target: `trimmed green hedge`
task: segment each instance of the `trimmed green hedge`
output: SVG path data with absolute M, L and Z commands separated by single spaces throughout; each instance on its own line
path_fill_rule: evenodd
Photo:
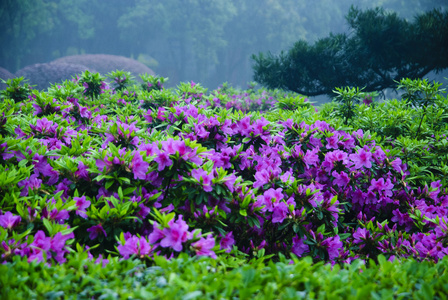
M 378 265 L 370 260 L 368 268 L 360 261 L 356 261 L 349 265 L 340 266 L 320 263 L 314 264 L 310 258 L 296 260 L 293 265 L 283 257 L 277 263 L 254 259 L 246 264 L 236 258 L 220 256 L 217 260 L 206 258 L 192 258 L 182 255 L 178 259 L 167 260 L 162 257 L 156 257 L 155 262 L 146 267 L 140 260 L 120 260 L 111 257 L 109 264 L 103 266 L 88 259 L 86 253 L 75 253 L 70 255 L 67 263 L 50 267 L 44 264 L 28 263 L 25 258 L 15 257 L 14 261 L 0 266 L 1 299 L 299 299 L 303 298 L 310 299 L 447 299 L 448 289 L 448 261 L 446 257 L 436 264 L 428 262 L 417 262 L 411 259 L 391 262 L 380 256 Z

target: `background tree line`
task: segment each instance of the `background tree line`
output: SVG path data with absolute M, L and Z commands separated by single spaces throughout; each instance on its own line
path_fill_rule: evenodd
M 344 17 L 354 1 L 350 0 L 333 1 L 327 0 L 308 1 L 304 0 L 284 0 L 280 1 L 266 0 L 167 0 L 163 1 L 149 0 L 2 0 L 0 4 L 0 66 L 14 73 L 27 65 L 48 62 L 63 56 L 78 54 L 112 54 L 133 58 L 145 63 L 157 73 L 170 78 L 169 85 L 177 85 L 179 81 L 197 81 L 208 87 L 213 88 L 226 81 L 234 85 L 245 87 L 245 83 L 253 79 L 250 56 L 254 53 L 267 52 L 277 53 L 292 46 L 298 40 L 314 42 L 332 32 L 337 33 L 347 32 L 348 27 Z M 435 0 L 359 0 L 356 4 L 362 9 L 380 6 L 387 10 L 396 11 L 400 17 L 410 19 L 417 14 L 436 7 L 446 11 L 447 1 Z
M 283 51 L 278 55 L 260 53 L 252 56 L 254 62 L 255 80 L 270 88 L 277 88 L 289 90 L 308 96 L 324 95 L 335 96 L 335 87 L 349 86 L 354 87 L 362 87 L 365 92 L 382 91 L 386 89 L 396 87 L 398 82 L 404 78 L 417 79 L 422 78 L 432 71 L 439 72 L 448 68 L 448 11 L 443 13 L 439 8 L 416 15 L 412 23 L 400 17 L 395 13 L 388 12 L 380 8 L 370 9 L 362 11 L 352 6 L 346 17 L 351 30 L 348 34 L 332 34 L 311 44 L 303 40 L 299 40 L 287 51 Z

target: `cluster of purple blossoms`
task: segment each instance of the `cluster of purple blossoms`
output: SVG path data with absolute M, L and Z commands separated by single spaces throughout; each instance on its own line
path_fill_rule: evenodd
M 47 237 L 43 231 L 39 230 L 34 236 L 28 235 L 26 240 L 33 240 L 30 242 L 21 243 L 12 239 L 6 241 L 2 241 L 0 248 L 3 253 L 1 256 L 3 260 L 7 260 L 11 255 L 17 255 L 27 257 L 28 262 L 34 261 L 50 263 L 52 259 L 59 263 L 63 263 L 67 261 L 65 255 L 69 253 L 69 249 L 66 244 L 67 240 L 75 238 L 73 233 L 63 235 L 59 232 L 52 237 Z
M 120 254 L 125 259 L 132 255 L 143 257 L 147 255 L 150 256 L 154 253 L 161 255 L 169 253 L 170 258 L 174 252 L 178 252 L 191 250 L 195 255 L 216 258 L 216 253 L 212 250 L 215 246 L 215 239 L 210 233 L 206 237 L 200 236 L 199 230 L 189 231 L 189 227 L 180 214 L 177 220 L 171 219 L 165 228 L 156 222 L 153 225 L 153 231 L 146 237 L 138 237 L 129 233 L 124 234 L 124 244 L 119 245 L 117 248 Z M 221 239 L 221 248 L 227 250 L 232 246 L 232 238 L 231 233 Z M 189 244 L 190 249 L 186 248 Z M 198 235 L 201 237 L 197 238 Z
M 118 116 L 106 104 L 91 104 L 72 98 L 63 103 L 51 103 L 65 108 L 48 117 L 42 117 L 38 107 L 33 107 L 38 118 L 27 127 L 16 128 L 10 137 L 18 141 L 2 144 L 2 157 L 6 164 L 26 166 L 30 176 L 17 182 L 17 196 L 44 199 L 46 203 L 17 209 L 0 215 L 0 226 L 8 231 L 23 231 L 25 222 L 47 220 L 59 225 L 81 224 L 80 229 L 68 235 L 57 234 L 48 238 L 43 231 L 35 232 L 33 241 L 2 241 L 2 259 L 15 255 L 25 255 L 31 260 L 47 261 L 51 258 L 62 263 L 67 252 L 66 240 L 76 237 L 91 246 L 103 238 L 110 244 L 114 243 L 113 228 L 118 224 L 128 231 L 117 247 L 121 256 L 126 259 L 132 256 L 150 257 L 154 254 L 172 257 L 183 251 L 193 255 L 216 257 L 217 251 L 228 252 L 234 247 L 249 253 L 263 248 L 268 254 L 291 253 L 301 257 L 311 255 L 317 260 L 344 262 L 359 258 L 370 258 L 382 252 L 392 258 L 411 257 L 436 261 L 446 255 L 448 245 L 446 219 L 448 212 L 448 196 L 439 182 L 413 189 L 406 185 L 407 168 L 400 159 L 392 157 L 360 130 L 352 133 L 336 130 L 322 120 L 309 124 L 292 121 L 272 121 L 273 117 L 236 114 L 231 118 L 215 115 L 208 107 L 222 102 L 231 107 L 242 105 L 240 100 L 252 97 L 248 95 L 229 97 L 227 102 L 219 100 L 223 94 L 216 95 L 216 100 L 205 97 L 196 84 L 190 83 L 188 92 L 171 107 L 159 107 L 143 111 L 139 108 L 124 116 Z M 172 212 L 179 216 L 165 223 L 154 221 L 154 208 L 165 214 Z M 129 213 L 122 216 L 115 212 L 118 206 L 126 208 Z M 258 105 L 273 101 L 267 93 Z M 71 145 L 74 138 L 81 145 L 85 140 L 87 147 Z M 61 194 L 50 199 L 46 195 Z M 200 232 L 213 232 L 204 236 Z

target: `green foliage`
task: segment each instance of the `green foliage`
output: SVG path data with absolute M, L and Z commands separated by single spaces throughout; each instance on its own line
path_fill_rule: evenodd
M 119 91 L 123 90 L 131 84 L 132 84 L 134 77 L 130 74 L 132 73 L 121 70 L 115 70 L 117 71 L 113 71 L 108 74 L 105 75 L 112 80 L 113 80 L 113 86 L 115 90 Z
M 15 299 L 89 299 L 93 298 L 108 299 L 124 298 L 129 299 L 229 299 L 233 298 L 244 299 L 321 299 L 345 298 L 349 296 L 354 299 L 372 298 L 425 299 L 444 299 L 448 290 L 445 283 L 448 279 L 448 259 L 443 259 L 436 264 L 409 260 L 401 262 L 397 260 L 390 262 L 380 255 L 377 263 L 370 261 L 368 267 L 360 261 L 354 261 L 349 265 L 335 266 L 312 263 L 311 259 L 289 261 L 284 258 L 276 263 L 255 259 L 243 265 L 243 256 L 221 256 L 216 260 L 208 258 L 190 258 L 184 255 L 176 259 L 168 260 L 161 256 L 156 257 L 155 261 L 149 265 L 142 264 L 140 260 L 120 260 L 108 256 L 109 263 L 103 265 L 88 258 L 89 252 L 78 246 L 78 251 L 71 254 L 66 264 L 49 267 L 44 264 L 30 263 L 17 255 L 12 262 L 0 266 L 1 298 L 7 299 L 13 294 Z
M 312 46 L 303 40 L 297 41 L 290 50 L 277 55 L 267 54 L 253 55 L 254 67 L 254 79 L 270 88 L 284 88 L 304 95 L 313 96 L 323 94 L 332 95 L 333 88 L 339 86 L 362 86 L 366 92 L 376 91 L 394 87 L 396 81 L 404 77 L 414 79 L 422 77 L 432 70 L 442 70 L 448 68 L 448 61 L 445 55 L 435 55 L 434 53 L 448 53 L 448 13 L 440 10 L 434 10 L 418 15 L 412 23 L 398 17 L 397 13 L 389 13 L 380 8 L 362 11 L 353 7 L 349 11 L 346 18 L 352 31 L 350 35 L 344 34 L 331 34 L 327 37 L 318 40 Z
M 7 84 L 7 86 L 5 90 L 1 90 L 0 93 L 1 98 L 6 99 L 11 99 L 15 101 L 16 102 L 21 102 L 27 99 L 30 94 L 31 94 L 32 86 L 25 82 L 28 81 L 23 78 L 24 77 L 20 77 L 18 78 L 8 79 L 7 81 L 1 80 L 2 82 Z
M 162 90 L 164 82 L 168 80 L 168 78 L 165 78 L 160 76 L 156 76 L 145 74 L 140 75 L 140 76 L 143 82 L 141 85 L 142 89 L 147 91 L 150 92 L 156 90 Z
M 84 88 L 84 94 L 90 97 L 92 100 L 99 97 L 103 83 L 104 78 L 98 73 L 92 73 L 87 70 L 82 74 L 81 75 L 81 79 L 80 77 L 79 82 L 83 84 Z
M 445 91 L 445 89 L 438 90 L 443 85 L 440 83 L 435 83 L 437 82 L 430 83 L 425 79 L 420 79 L 412 80 L 408 78 L 404 79 L 401 79 L 398 85 L 398 89 L 402 89 L 406 91 L 403 93 L 402 98 L 408 101 L 409 105 L 419 108 L 423 109 L 420 121 L 414 138 L 418 138 L 423 120 L 426 117 L 428 106 L 432 106 L 436 104 L 437 96 L 441 93 Z
M 339 108 L 339 112 L 340 116 L 344 119 L 344 124 L 347 125 L 349 121 L 355 116 L 355 105 L 359 104 L 361 100 L 361 96 L 363 95 L 362 90 L 357 87 L 355 88 L 346 87 L 342 88 L 335 88 L 335 91 L 333 91 L 337 96 L 333 99 L 337 102 L 340 103 Z
M 312 104 L 312 102 L 309 102 L 307 98 L 303 96 L 298 95 L 296 96 L 288 96 L 282 97 L 278 100 L 277 105 L 278 108 L 284 110 L 300 110 L 305 108 L 309 108 Z

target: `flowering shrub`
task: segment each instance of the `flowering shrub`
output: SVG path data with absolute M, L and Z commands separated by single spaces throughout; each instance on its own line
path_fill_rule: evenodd
M 218 90 L 208 95 L 200 85 L 187 83 L 181 85 L 174 100 L 165 106 L 156 102 L 148 109 L 141 95 L 164 92 L 158 89 L 129 91 L 136 94 L 128 101 L 123 100 L 124 91 L 102 85 L 100 75 L 85 73 L 81 80 L 73 82 L 84 89 L 71 88 L 67 96 L 56 98 L 34 91 L 27 101 L 16 103 L 7 99 L 0 104 L 4 131 L 0 154 L 3 170 L 17 179 L 0 176 L 0 191 L 4 195 L 0 215 L 1 260 L 8 263 L 16 255 L 39 261 L 63 263 L 69 250 L 77 244 L 96 257 L 117 256 L 127 259 L 135 256 L 149 261 L 158 256 L 173 258 L 184 252 L 191 256 L 245 255 L 249 257 L 308 256 L 317 261 L 344 263 L 355 259 L 376 260 L 380 254 L 391 260 L 411 257 L 420 260 L 438 261 L 448 253 L 447 219 L 448 195 L 439 180 L 423 186 L 413 187 L 407 181 L 409 171 L 401 159 L 390 154 L 369 134 L 360 130 L 348 133 L 316 119 L 313 107 L 299 98 L 277 95 L 278 101 L 266 91 L 230 95 Z M 270 103 L 283 103 L 264 113 L 237 110 L 237 99 L 253 99 L 258 96 L 258 109 Z M 296 102 L 298 109 L 290 109 Z
M 350 126 L 345 129 L 351 132 L 361 129 L 365 132 L 370 132 L 377 142 L 381 144 L 382 148 L 390 151 L 390 155 L 398 157 L 407 164 L 410 175 L 407 181 L 416 186 L 423 186 L 427 183 L 440 180 L 443 186 L 447 186 L 448 165 L 446 132 L 448 131 L 448 99 L 442 95 L 447 92 L 442 88 L 440 83 L 417 79 L 417 80 L 404 79 L 399 82 L 397 88 L 404 90 L 401 100 L 393 99 L 378 103 L 373 102 L 369 104 L 372 99 L 366 98 L 362 102 L 366 105 L 351 105 L 354 118 L 350 119 Z M 334 102 L 325 104 L 319 108 L 320 119 L 326 119 L 336 126 L 347 119 L 340 112 L 345 109 L 347 104 L 338 105 Z M 356 88 L 349 89 L 344 90 L 338 89 L 347 97 L 356 95 Z

